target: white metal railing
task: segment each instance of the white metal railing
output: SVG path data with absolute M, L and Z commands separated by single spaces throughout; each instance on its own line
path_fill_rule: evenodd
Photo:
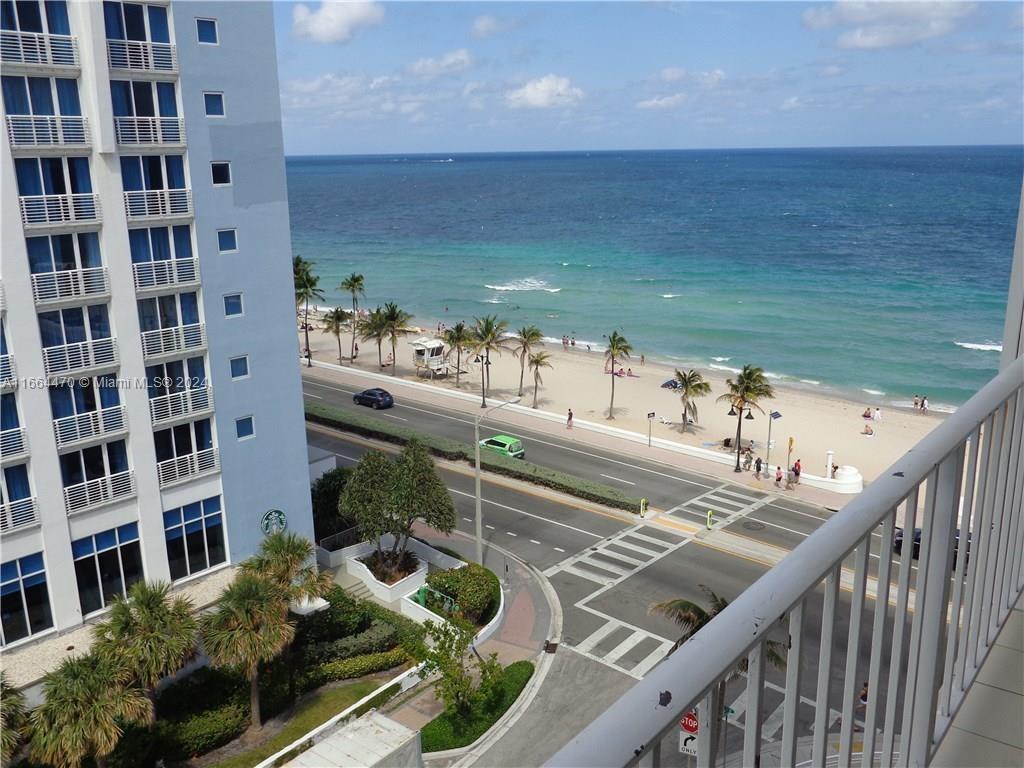
M 22 499 L 0 503 L 0 532 L 4 533 L 38 524 L 39 520 L 37 504 L 35 496 Z
M 0 431 L 0 456 L 5 461 L 15 458 L 26 452 L 27 446 L 24 427 L 15 427 Z
M 117 405 L 53 420 L 53 428 L 56 441 L 58 447 L 64 447 L 80 441 L 124 431 L 126 427 L 125 406 Z
M 181 417 L 187 416 L 210 410 L 213 406 L 213 400 L 212 389 L 208 386 L 187 389 L 177 392 L 151 398 L 149 402 L 151 420 L 154 425 Z
M 21 64 L 33 64 L 66 67 L 79 67 L 77 40 L 74 36 L 4 30 L 0 34 L 0 58 L 4 63 Z
M 157 463 L 159 484 L 162 487 L 199 475 L 219 470 L 219 456 L 216 448 L 209 448 L 198 452 L 187 454 L 171 459 L 163 461 Z
M 144 357 L 151 357 L 204 347 L 206 343 L 206 336 L 205 325 L 201 323 L 182 326 L 176 326 L 144 332 L 141 335 Z
M 129 220 L 148 218 L 162 218 L 186 216 L 191 216 L 193 212 L 191 188 L 183 189 L 141 190 L 124 192 L 125 211 Z
M 134 284 L 137 291 L 174 285 L 199 283 L 199 267 L 198 258 L 193 257 L 186 259 L 174 259 L 134 263 L 133 268 Z
M 649 760 L 659 766 L 667 737 L 678 738 L 680 716 L 697 709 L 697 765 L 755 765 L 770 751 L 773 763 L 823 765 L 834 759 L 839 765 L 870 763 L 927 766 L 1024 587 L 1024 459 L 1024 357 L 1012 363 L 841 510 L 568 743 L 546 765 L 620 768 Z M 744 696 L 745 711 L 742 729 L 721 720 L 728 692 Z M 762 728 L 768 718 L 765 693 L 770 687 L 773 707 L 783 694 L 770 734 Z M 785 670 L 770 669 L 771 650 L 782 650 Z M 895 553 L 897 525 L 902 525 L 907 546 Z M 660 692 L 671 693 L 669 705 L 658 707 Z
M 175 117 L 114 117 L 116 142 L 121 145 L 180 145 L 185 143 L 185 134 L 184 119 Z
M 112 338 L 107 338 L 43 348 L 44 367 L 47 377 L 104 366 L 117 364 L 118 358 L 116 341 Z
M 101 211 L 99 195 L 91 193 L 20 196 L 19 202 L 23 224 L 27 227 L 56 224 L 84 222 L 94 223 L 101 221 Z
M 109 294 L 110 290 L 107 267 L 94 267 L 33 274 L 31 278 L 33 297 L 36 303 L 43 303 L 83 297 Z
M 4 387 L 13 386 L 15 382 L 15 368 L 12 354 L 0 355 L 0 386 Z
M 79 116 L 54 116 L 8 115 L 6 119 L 8 138 L 12 148 L 67 147 L 79 148 L 89 145 L 90 139 L 87 118 Z
M 64 488 L 65 507 L 68 514 L 82 511 L 115 501 L 133 496 L 136 492 L 134 473 L 130 469 L 122 472 L 97 478 Z
M 111 68 L 119 69 L 173 73 L 177 72 L 178 66 L 175 46 L 171 44 L 140 41 L 107 40 L 108 63 Z
M 0 314 L 6 312 L 6 296 L 3 282 L 0 279 Z

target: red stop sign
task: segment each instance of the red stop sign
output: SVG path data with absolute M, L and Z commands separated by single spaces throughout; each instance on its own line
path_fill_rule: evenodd
M 689 733 L 696 734 L 698 731 L 699 722 L 695 712 L 691 711 L 683 716 L 680 722 L 681 728 Z

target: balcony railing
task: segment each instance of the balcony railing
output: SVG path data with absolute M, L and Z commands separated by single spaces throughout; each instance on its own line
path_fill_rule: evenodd
M 201 323 L 172 327 L 144 332 L 141 334 L 144 356 L 147 358 L 200 348 L 206 346 L 206 336 L 205 325 Z
M 187 259 L 176 259 L 146 262 L 133 263 L 134 284 L 137 291 L 176 285 L 199 283 L 199 273 L 198 258 L 194 257 Z
M 8 137 L 12 149 L 25 148 L 59 148 L 63 147 L 78 148 L 89 146 L 90 138 L 87 118 L 78 116 L 50 116 L 8 115 L 6 119 Z
M 20 196 L 19 201 L 23 223 L 27 228 L 76 223 L 98 223 L 101 219 L 100 196 L 90 193 Z
M 5 462 L 19 457 L 27 451 L 27 445 L 24 428 L 20 427 L 16 427 L 0 431 L 0 456 Z
M 117 342 L 112 338 L 107 338 L 43 348 L 44 368 L 48 377 L 118 364 Z
M 192 415 L 213 409 L 213 400 L 212 389 L 207 386 L 188 389 L 153 398 L 149 401 L 151 420 L 154 425 L 178 418 Z
M 137 41 L 107 40 L 108 62 L 111 68 L 138 71 L 146 71 L 173 74 L 177 72 L 178 66 L 175 46 L 171 44 Z
M 0 533 L 6 533 L 38 524 L 39 518 L 37 505 L 35 496 L 27 498 L 0 503 Z
M 57 445 L 60 448 L 85 440 L 124 431 L 126 427 L 125 409 L 123 405 L 118 405 L 53 420 L 53 427 Z
M 181 145 L 185 143 L 185 135 L 184 120 L 180 118 L 162 117 L 114 117 L 116 141 L 119 145 Z
M 0 58 L 6 64 L 26 64 L 77 68 L 79 63 L 77 39 L 73 36 L 3 30 L 0 34 Z
M 69 515 L 109 503 L 134 496 L 136 492 L 134 473 L 130 470 L 97 478 L 64 488 L 64 495 L 66 510 Z
M 14 386 L 15 382 L 15 368 L 12 354 L 0 355 L 0 387 L 6 388 Z
M 619 768 L 649 761 L 659 767 L 666 735 L 678 738 L 680 717 L 695 710 L 697 765 L 757 765 L 763 758 L 781 766 L 839 764 L 928 765 L 1008 616 L 1024 590 L 1024 459 L 1024 359 L 1019 357 L 874 482 L 660 664 L 557 753 L 546 765 Z M 745 709 L 742 738 L 722 739 L 723 692 L 744 695 Z M 768 670 L 768 653 L 782 650 L 785 671 Z M 894 552 L 897 524 L 906 532 L 900 555 Z M 807 695 L 814 696 L 812 724 L 805 705 Z M 767 714 L 768 695 L 775 710 Z
M 194 453 L 188 454 L 171 459 L 159 462 L 157 466 L 159 485 L 163 487 L 196 476 L 219 470 L 219 456 L 216 448 L 210 448 Z
M 128 191 L 124 192 L 125 211 L 129 220 L 191 216 L 193 212 L 191 189 L 184 189 L 146 190 Z
M 59 301 L 81 297 L 99 296 L 109 294 L 110 290 L 108 274 L 106 267 L 95 267 L 33 274 L 31 279 L 34 299 L 37 304 Z

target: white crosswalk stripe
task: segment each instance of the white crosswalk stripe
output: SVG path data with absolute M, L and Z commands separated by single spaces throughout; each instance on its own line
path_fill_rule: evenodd
M 638 680 L 665 657 L 673 643 L 663 638 L 610 617 L 604 617 L 609 620 L 577 645 L 564 641 L 563 645 L 589 658 L 633 677 Z M 604 651 L 598 648 L 604 640 L 623 629 L 629 630 L 629 634 L 612 648 Z M 649 639 L 655 641 L 651 648 L 637 661 L 633 658 L 629 661 L 630 652 Z M 606 616 L 595 611 L 590 611 L 597 615 Z
M 770 503 L 772 497 L 762 494 L 747 492 L 739 486 L 724 485 L 715 488 L 670 509 L 667 514 L 679 516 L 692 516 L 705 521 L 709 509 L 713 516 L 713 527 L 718 528 L 725 527 L 737 519 L 746 516 L 757 509 Z

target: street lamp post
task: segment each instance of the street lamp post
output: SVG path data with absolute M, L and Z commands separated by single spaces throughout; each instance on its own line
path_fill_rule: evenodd
M 740 465 L 741 443 L 741 419 L 754 420 L 751 407 L 745 405 L 740 400 L 738 410 L 735 402 L 727 415 L 732 416 L 737 416 L 738 420 L 737 434 L 736 461 L 734 472 L 739 473 L 743 471 Z M 747 416 L 741 416 L 745 410 Z
M 768 433 L 766 465 L 770 467 L 771 434 L 772 422 L 775 420 L 782 417 L 782 413 L 772 410 L 770 414 Z
M 481 491 L 480 446 L 480 422 L 490 414 L 505 406 L 518 403 L 521 398 L 517 398 L 507 401 L 482 413 L 478 414 L 474 417 L 475 478 L 475 506 L 476 562 L 482 566 L 483 562 Z

